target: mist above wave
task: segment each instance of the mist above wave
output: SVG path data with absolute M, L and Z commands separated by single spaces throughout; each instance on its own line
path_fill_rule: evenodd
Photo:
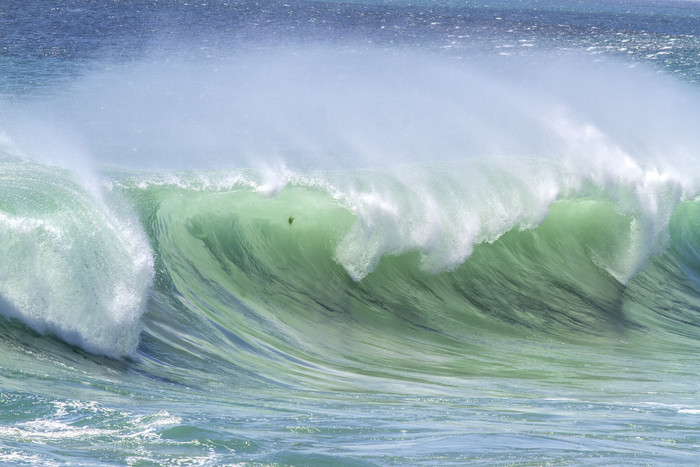
M 6 106 L 4 129 L 35 153 L 49 153 L 49 148 L 78 146 L 98 163 L 153 169 L 254 167 L 283 164 L 308 170 L 344 167 L 381 167 L 403 163 L 506 156 L 572 160 L 585 164 L 624 154 L 638 161 L 678 169 L 700 144 L 696 126 L 699 99 L 697 91 L 652 70 L 576 55 L 535 54 L 527 57 L 460 57 L 428 50 L 381 50 L 368 47 L 293 45 L 282 47 L 231 52 L 227 58 L 189 60 L 175 54 L 154 54 L 153 58 L 126 64 L 103 63 L 68 85 L 56 87 L 53 97 Z

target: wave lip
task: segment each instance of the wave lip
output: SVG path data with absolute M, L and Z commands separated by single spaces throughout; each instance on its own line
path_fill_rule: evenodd
M 117 358 L 131 354 L 138 345 L 145 299 L 153 277 L 152 255 L 144 236 L 129 222 L 113 214 L 105 202 L 90 194 L 72 172 L 38 164 L 2 161 L 0 197 L 0 313 L 6 317 L 16 319 L 38 332 L 53 334 L 65 341 L 91 352 Z

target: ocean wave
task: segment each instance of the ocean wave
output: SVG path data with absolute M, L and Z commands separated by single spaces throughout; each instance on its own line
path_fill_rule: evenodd
M 560 164 L 527 159 L 408 166 L 390 171 L 353 170 L 302 174 L 284 168 L 273 175 L 254 171 L 182 172 L 169 175 L 118 171 L 104 173 L 100 197 L 92 195 L 69 170 L 25 162 L 5 161 L 2 222 L 4 227 L 3 314 L 87 350 L 112 357 L 132 355 L 140 342 L 142 315 L 147 309 L 145 336 L 182 352 L 218 358 L 223 366 L 251 372 L 235 352 L 256 354 L 264 368 L 272 361 L 315 366 L 330 358 L 342 369 L 353 352 L 328 347 L 343 335 L 377 343 L 388 336 L 374 331 L 378 322 L 405 322 L 409 329 L 429 329 L 437 339 L 460 341 L 474 329 L 527 329 L 555 336 L 591 335 L 617 338 L 640 329 L 694 336 L 694 291 L 698 286 L 700 265 L 693 193 L 669 176 L 632 167 L 623 178 L 618 167 L 612 174 L 583 177 Z M 671 313 L 660 298 L 669 295 L 683 305 Z M 116 215 L 115 199 L 127 206 L 128 216 Z M 398 333 L 395 349 L 404 346 Z M 323 338 L 309 339 L 323 329 Z

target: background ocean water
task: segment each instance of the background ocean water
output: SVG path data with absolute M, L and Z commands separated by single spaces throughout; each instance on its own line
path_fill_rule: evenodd
M 700 5 L 697 1 L 615 2 L 408 2 L 86 1 L 4 1 L 0 11 L 0 463 L 11 465 L 695 465 L 700 447 L 698 353 L 700 330 L 700 130 Z

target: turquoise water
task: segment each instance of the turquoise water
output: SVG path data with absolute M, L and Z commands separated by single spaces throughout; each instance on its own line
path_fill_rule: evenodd
M 0 8 L 0 463 L 14 465 L 694 465 L 700 443 L 697 355 L 700 332 L 700 175 L 698 2 L 579 3 L 329 2 L 144 2 L 74 2 L 48 7 L 42 2 L 10 2 Z

